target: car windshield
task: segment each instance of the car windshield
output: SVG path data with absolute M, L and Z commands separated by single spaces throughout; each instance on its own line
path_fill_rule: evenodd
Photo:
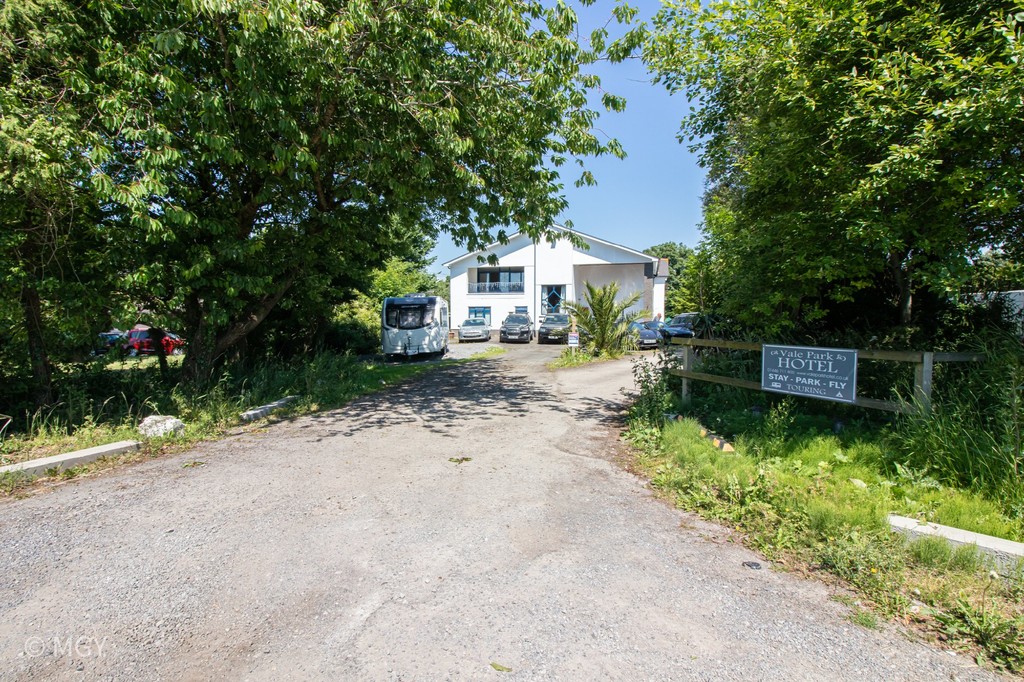
M 510 315 L 505 319 L 505 324 L 529 324 L 530 322 L 528 317 L 524 315 Z
M 468 319 L 464 321 L 463 326 L 485 326 L 485 319 L 476 318 L 474 319 Z
M 665 326 L 665 323 L 659 320 L 652 320 L 644 323 L 645 327 L 652 330 L 658 330 Z
M 696 314 L 684 314 L 684 315 L 680 315 L 673 318 L 670 323 L 671 326 L 679 326 L 688 327 L 692 325 Z
M 646 329 L 642 322 L 631 322 L 628 328 L 632 331 L 641 331 Z
M 552 314 L 554 315 L 549 315 L 545 318 L 544 323 L 546 325 L 565 325 L 569 324 L 569 316 L 562 314 Z

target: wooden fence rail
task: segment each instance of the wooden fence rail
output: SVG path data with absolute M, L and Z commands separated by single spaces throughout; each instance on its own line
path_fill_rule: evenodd
M 865 408 L 907 413 L 925 413 L 931 410 L 933 370 L 935 362 L 976 362 L 984 360 L 984 355 L 976 353 L 959 353 L 916 351 L 857 350 L 858 360 L 874 360 L 912 363 L 915 367 L 914 380 L 914 403 L 879 400 L 857 396 L 852 404 Z M 682 365 L 680 369 L 670 369 L 668 373 L 682 378 L 681 397 L 685 400 L 689 395 L 689 384 L 690 380 L 703 381 L 762 391 L 761 383 L 737 378 L 694 371 L 695 348 L 703 347 L 762 352 L 763 344 L 755 342 L 673 338 L 672 345 L 682 347 Z

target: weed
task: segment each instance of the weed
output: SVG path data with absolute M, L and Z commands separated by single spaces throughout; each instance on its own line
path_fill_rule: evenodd
M 596 357 L 592 350 L 585 347 L 574 348 L 572 347 L 567 347 L 562 350 L 557 358 L 549 363 L 549 367 L 553 369 L 582 366 L 590 363 L 594 361 Z
M 630 410 L 630 419 L 654 426 L 660 426 L 664 421 L 664 417 L 668 402 L 668 388 L 665 378 L 665 373 L 658 367 L 644 357 L 638 357 L 632 361 L 632 371 L 634 383 L 640 391 Z
M 867 629 L 877 629 L 879 625 L 878 617 L 874 612 L 857 607 L 854 607 L 848 617 L 851 622 Z
M 1024 617 L 1006 617 L 990 606 L 987 602 L 987 589 L 982 595 L 980 606 L 976 606 L 964 598 L 959 598 L 951 608 L 936 616 L 945 637 L 956 643 L 967 641 L 977 645 L 984 656 L 993 663 L 1012 672 L 1024 671 Z M 994 575 L 989 582 L 994 582 L 999 579 Z
M 1024 486 L 1024 374 L 1024 346 L 1010 336 L 992 336 L 985 339 L 982 351 L 987 361 L 965 368 L 947 367 L 941 369 L 946 381 L 940 382 L 934 408 L 924 416 L 907 416 L 899 419 L 889 433 L 893 461 L 929 470 L 942 482 L 979 490 L 1020 489 Z M 1019 492 L 1009 502 L 1019 504 L 1024 494 Z
M 792 401 L 785 399 L 772 407 L 762 423 L 755 453 L 762 458 L 769 458 L 779 456 L 785 444 L 787 433 L 793 422 L 794 418 L 792 414 Z
M 911 543 L 908 548 L 911 556 L 919 565 L 930 567 L 948 566 L 952 556 L 952 550 L 948 542 L 944 538 L 934 537 L 923 537 Z

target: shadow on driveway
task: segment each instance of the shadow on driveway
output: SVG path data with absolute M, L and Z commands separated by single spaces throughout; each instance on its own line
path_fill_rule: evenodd
M 351 436 L 365 430 L 374 430 L 421 420 L 424 427 L 433 432 L 450 437 L 459 437 L 450 433 L 451 426 L 464 426 L 469 422 L 487 422 L 499 417 L 526 418 L 532 405 L 568 414 L 575 412 L 548 388 L 521 374 L 508 371 L 508 364 L 493 359 L 442 366 L 437 370 L 414 378 L 387 391 L 360 398 L 343 408 L 313 415 L 302 428 L 319 430 L 317 441 L 334 436 Z

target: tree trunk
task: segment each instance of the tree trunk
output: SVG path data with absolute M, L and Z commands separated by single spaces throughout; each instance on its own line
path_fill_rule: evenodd
M 238 320 L 230 325 L 215 337 L 207 330 L 203 302 L 196 294 L 191 295 L 185 302 L 185 320 L 189 335 L 188 348 L 182 370 L 183 383 L 198 387 L 205 386 L 212 377 L 215 364 L 226 352 L 239 343 L 264 320 L 277 304 L 294 282 L 295 276 L 290 276 L 282 283 L 277 290 L 255 302 L 239 316 Z
M 46 351 L 44 339 L 40 297 L 37 290 L 34 286 L 26 284 L 21 287 L 21 300 L 28 342 L 28 349 L 33 381 L 32 396 L 36 407 L 43 407 L 53 403 L 53 395 L 50 364 Z
M 215 356 L 219 357 L 239 342 L 259 325 L 273 309 L 288 290 L 294 282 L 294 276 L 290 276 L 281 284 L 277 290 L 254 303 L 240 316 L 238 320 L 227 328 L 217 339 L 215 349 Z
M 197 294 L 193 293 L 185 301 L 184 319 L 186 332 L 187 348 L 182 368 L 182 382 L 187 385 L 195 387 L 202 387 L 207 384 L 212 374 L 213 358 L 213 347 L 208 338 L 205 320 L 205 312 L 202 299 Z
M 151 341 L 154 347 L 154 351 L 158 359 L 162 378 L 165 383 L 169 380 L 169 370 L 164 343 L 166 337 L 166 333 L 163 329 L 156 327 L 151 327 L 149 331 Z
M 902 261 L 905 259 L 897 255 L 891 254 L 889 260 L 890 267 L 898 289 L 898 304 L 897 304 L 899 319 L 899 323 L 904 326 L 909 325 L 912 320 L 912 307 L 913 297 L 911 287 L 911 278 L 909 269 L 904 269 Z

